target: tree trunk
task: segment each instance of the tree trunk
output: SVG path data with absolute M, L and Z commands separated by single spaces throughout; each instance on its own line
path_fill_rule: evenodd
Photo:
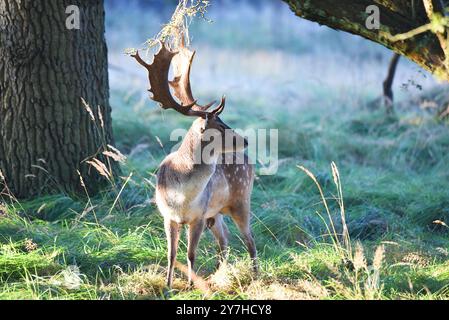
M 101 184 L 99 175 L 84 161 L 101 153 L 105 144 L 112 144 L 111 109 L 109 103 L 107 48 L 105 40 L 104 11 L 103 0 L 0 0 L 0 168 L 11 191 L 16 197 L 25 198 L 42 193 L 65 191 L 79 191 L 81 187 L 77 169 L 82 174 L 86 186 L 95 192 Z M 66 24 L 66 19 L 71 16 L 65 12 L 69 5 L 78 5 L 80 14 L 80 29 L 69 30 Z M 81 97 L 92 107 L 95 123 L 83 105 Z
M 395 53 L 391 59 L 390 63 L 389 64 L 388 73 L 386 78 L 383 83 L 383 100 L 384 106 L 389 114 L 393 113 L 394 99 L 394 95 L 393 90 L 392 88 L 396 72 L 397 67 L 400 57 L 400 55 Z
M 295 14 L 308 20 L 314 21 L 332 28 L 349 32 L 366 38 L 383 45 L 404 56 L 443 79 L 449 80 L 449 73 L 446 57 L 448 53 L 445 39 L 446 34 L 435 34 L 430 31 L 423 32 L 400 41 L 391 37 L 399 34 L 403 34 L 429 24 L 432 12 L 444 14 L 443 7 L 439 0 L 320 0 L 282 0 L 288 3 Z M 380 29 L 367 29 L 366 21 L 370 14 L 366 12 L 369 5 L 376 5 L 380 13 Z M 446 6 L 447 1 L 443 1 Z

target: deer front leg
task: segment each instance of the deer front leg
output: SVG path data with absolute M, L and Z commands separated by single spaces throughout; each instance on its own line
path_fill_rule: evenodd
M 192 279 L 194 275 L 194 267 L 196 255 L 196 250 L 198 246 L 200 238 L 204 228 L 205 223 L 204 219 L 200 218 L 189 224 L 188 237 L 188 276 L 189 284 L 192 285 L 193 283 Z
M 179 238 L 179 230 L 180 228 L 178 224 L 166 218 L 164 221 L 165 230 L 167 238 L 168 246 L 168 260 L 167 281 L 167 285 L 170 289 L 172 287 L 174 270 L 175 265 L 178 246 Z

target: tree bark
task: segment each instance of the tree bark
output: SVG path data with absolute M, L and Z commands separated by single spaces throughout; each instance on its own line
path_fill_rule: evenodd
M 86 186 L 92 191 L 96 191 L 101 184 L 99 174 L 84 161 L 101 153 L 104 145 L 113 143 L 109 98 L 107 52 L 105 37 L 105 16 L 103 0 L 0 0 L 0 168 L 11 191 L 16 197 L 26 198 L 42 193 L 65 191 L 77 191 L 81 189 L 80 180 L 77 170 L 82 174 Z M 80 10 L 80 30 L 66 28 L 66 19 L 70 16 L 66 12 L 66 8 L 71 5 L 77 5 Z M 83 106 L 81 97 L 92 107 L 95 123 Z
M 393 89 L 392 88 L 396 72 L 397 67 L 400 57 L 400 55 L 395 53 L 391 59 L 388 70 L 387 76 L 383 83 L 383 96 L 384 106 L 389 114 L 393 113 L 394 97 Z
M 297 16 L 340 30 L 355 34 L 383 45 L 392 50 L 408 58 L 427 70 L 446 80 L 449 80 L 449 72 L 445 65 L 446 57 L 440 40 L 442 34 L 435 34 L 429 31 L 425 32 L 402 41 L 394 41 L 385 34 L 392 35 L 403 34 L 429 23 L 429 16 L 422 0 L 295 0 L 282 0 L 288 3 L 290 7 Z M 366 21 L 369 15 L 366 11 L 367 7 L 374 4 L 380 9 L 380 30 L 371 30 L 366 27 Z M 442 13 L 442 7 L 439 1 L 432 0 L 434 12 Z M 443 1 L 445 6 L 447 1 Z

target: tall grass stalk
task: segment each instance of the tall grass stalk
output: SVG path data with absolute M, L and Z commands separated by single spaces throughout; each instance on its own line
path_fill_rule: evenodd
M 315 175 L 311 171 L 307 169 L 303 166 L 298 166 L 298 168 L 307 174 L 312 180 L 316 186 L 320 194 L 322 204 L 323 204 L 328 218 L 328 222 L 322 219 L 324 223 L 336 252 L 338 252 L 343 259 L 351 259 L 351 250 L 350 239 L 348 229 L 346 223 L 345 212 L 344 208 L 343 195 L 341 184 L 340 175 L 337 166 L 333 162 L 331 166 L 334 180 L 338 193 L 338 196 L 335 198 L 339 206 L 340 216 L 342 221 L 343 231 L 340 233 L 337 232 L 334 222 L 334 219 L 329 206 L 328 201 L 324 194 L 323 190 Z M 343 245 L 340 239 L 342 234 L 343 240 Z M 318 212 L 316 213 L 322 218 Z

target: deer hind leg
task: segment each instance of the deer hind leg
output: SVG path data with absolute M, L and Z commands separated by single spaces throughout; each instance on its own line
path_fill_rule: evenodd
M 250 209 L 248 205 L 240 205 L 231 209 L 231 216 L 234 222 L 242 235 L 248 250 L 253 266 L 253 270 L 256 275 L 258 271 L 257 252 L 254 239 L 251 231 L 250 224 L 250 220 L 251 214 Z
M 168 220 L 170 219 L 165 219 L 164 222 L 165 230 L 167 238 L 168 246 L 168 260 L 167 281 L 167 285 L 170 289 L 172 287 L 174 270 L 175 265 L 178 246 L 180 226 L 175 222 Z
M 200 239 L 202 233 L 204 228 L 205 223 L 203 219 L 197 219 L 189 225 L 188 236 L 188 255 L 187 253 L 188 261 L 188 274 L 189 284 L 192 285 L 193 281 L 192 280 L 194 276 L 194 267 L 196 255 L 196 250 L 198 246 Z
M 215 219 L 215 223 L 210 227 L 211 231 L 215 238 L 218 244 L 219 248 L 219 260 L 216 268 L 218 269 L 223 262 L 227 259 L 228 251 L 228 240 L 229 232 L 227 227 L 221 214 L 219 214 L 213 219 Z

